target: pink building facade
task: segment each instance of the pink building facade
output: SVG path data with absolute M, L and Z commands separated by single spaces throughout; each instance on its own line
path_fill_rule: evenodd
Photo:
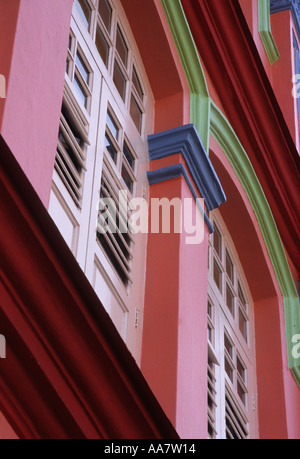
M 300 438 L 300 323 L 298 287 L 299 275 L 299 8 L 296 2 L 189 0 L 51 0 L 1 0 L 0 5 L 0 72 L 3 77 L 0 110 L 1 157 L 0 334 L 3 338 L 0 363 L 0 438 L 82 438 L 113 439 Z

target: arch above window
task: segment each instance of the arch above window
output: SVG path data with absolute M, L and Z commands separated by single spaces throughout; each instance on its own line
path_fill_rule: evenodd
M 284 299 L 286 332 L 287 337 L 288 363 L 298 385 L 300 386 L 300 359 L 295 359 L 292 352 L 294 334 L 300 334 L 300 322 L 299 299 L 297 291 L 291 273 L 284 249 L 275 223 L 267 201 L 253 168 L 247 155 L 230 125 L 216 105 L 212 103 L 211 118 L 211 131 L 213 136 L 225 153 L 246 193 L 258 220 L 260 230 L 262 234 Z

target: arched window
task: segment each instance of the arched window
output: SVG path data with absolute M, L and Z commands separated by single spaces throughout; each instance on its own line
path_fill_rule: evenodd
M 256 407 L 256 379 L 254 323 L 253 305 L 249 289 L 233 243 L 218 211 L 213 217 L 214 233 L 210 238 L 209 249 L 208 321 L 208 438 L 238 439 L 255 438 L 257 434 Z
M 134 235 L 128 222 L 130 218 L 130 202 L 134 197 L 147 198 L 148 192 L 147 174 L 148 164 L 147 137 L 153 130 L 154 106 L 153 97 L 134 38 L 119 0 L 74 0 L 66 65 L 65 83 L 53 182 L 49 211 L 64 237 L 124 339 L 128 338 L 128 319 L 131 314 L 133 327 L 137 326 L 136 315 L 143 304 L 144 280 L 139 268 L 145 257 L 146 235 Z

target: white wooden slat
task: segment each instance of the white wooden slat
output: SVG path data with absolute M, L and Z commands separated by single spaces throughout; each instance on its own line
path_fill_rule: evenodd
M 103 235 L 114 254 L 117 260 L 118 260 L 119 266 L 122 270 L 129 282 L 133 282 L 132 278 L 123 263 L 121 258 L 119 256 L 117 251 L 116 251 L 114 246 L 107 233 L 103 233 Z
M 78 162 L 83 169 L 86 170 L 85 162 L 86 156 L 78 144 L 78 143 L 69 126 L 65 118 L 62 113 L 61 116 L 61 120 L 60 127 L 63 133 L 66 137 L 66 140 L 69 146 L 72 150 Z
M 64 164 L 64 166 L 66 170 L 66 174 L 71 177 L 73 183 L 75 188 L 79 190 L 82 186 L 82 178 L 79 173 L 74 164 L 70 158 L 60 139 L 58 139 L 58 155 L 61 155 L 66 164 L 66 167 Z M 67 170 L 69 167 L 69 171 Z

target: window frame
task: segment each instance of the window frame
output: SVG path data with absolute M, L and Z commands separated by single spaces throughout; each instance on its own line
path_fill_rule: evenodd
M 123 98 L 119 92 L 119 103 L 124 105 L 130 114 L 130 106 L 132 97 L 134 98 L 137 106 L 141 113 L 140 128 L 134 123 L 136 128 L 142 137 L 144 137 L 146 125 L 145 119 L 147 110 L 148 101 L 145 80 L 141 77 L 140 67 L 137 63 L 135 58 L 136 52 L 130 45 L 132 41 L 124 27 L 124 19 L 117 10 L 116 5 L 116 0 L 109 0 L 108 3 L 112 6 L 111 29 L 109 33 L 106 28 L 105 24 L 98 11 L 98 5 L 100 0 L 87 0 L 92 9 L 91 25 L 90 30 L 84 29 L 82 32 L 91 49 L 96 50 L 95 55 L 99 54 L 99 59 L 95 58 L 99 67 L 107 83 L 110 79 L 114 82 L 114 71 L 116 63 L 125 79 L 125 93 Z M 107 66 L 102 59 L 97 49 L 96 44 L 96 35 L 98 25 L 109 47 Z M 116 47 L 118 29 L 120 31 L 128 49 L 128 62 L 125 66 L 120 57 Z M 142 99 L 139 95 L 133 82 L 134 68 L 142 91 Z M 82 21 L 80 14 L 76 7 L 76 1 L 74 4 L 73 15 L 79 26 Z
M 210 324 L 208 318 L 208 326 L 213 326 L 215 345 L 208 342 L 209 353 L 209 362 L 213 365 L 216 380 L 215 385 L 216 394 L 215 401 L 217 405 L 214 428 L 216 432 L 213 438 L 226 438 L 226 404 L 225 399 L 228 394 L 234 399 L 235 407 L 242 416 L 245 428 L 249 431 L 249 438 L 256 438 L 258 434 L 257 429 L 257 412 L 253 408 L 252 402 L 257 393 L 254 324 L 254 316 L 253 301 L 234 244 L 227 231 L 226 226 L 219 211 L 214 211 L 211 219 L 221 235 L 222 252 L 220 257 L 215 253 L 213 235 L 209 237 L 208 297 L 212 305 L 214 312 L 213 324 Z M 249 338 L 248 344 L 242 337 L 236 320 L 228 309 L 226 302 L 226 284 L 229 280 L 226 268 L 226 258 L 228 252 L 233 265 L 236 315 L 238 315 L 238 285 L 240 284 L 246 300 Z M 222 266 L 222 284 L 225 288 L 220 292 L 215 283 L 213 275 L 213 261 L 217 257 Z M 232 355 L 230 356 L 225 348 L 224 337 L 226 333 L 232 347 Z M 238 361 L 242 364 L 244 371 L 244 380 L 238 372 Z M 233 374 L 227 375 L 225 367 L 225 361 Z M 244 392 L 245 400 L 240 399 Z
M 149 168 L 148 135 L 153 134 L 154 120 L 154 99 L 144 66 L 120 0 L 108 0 L 112 7 L 112 19 L 110 33 L 106 35 L 109 45 L 113 47 L 117 28 L 119 27 L 128 46 L 128 63 L 125 74 L 128 79 L 125 100 L 122 99 L 114 85 L 112 72 L 115 59 L 120 60 L 115 49 L 110 49 L 107 68 L 98 52 L 95 41 L 97 25 L 104 31 L 104 22 L 97 13 L 98 0 L 86 0 L 92 10 L 90 25 L 87 30 L 74 1 L 71 21 L 65 79 L 65 89 L 74 100 L 79 109 L 79 118 L 84 120 L 84 133 L 87 144 L 87 161 L 83 187 L 83 197 L 81 206 L 76 205 L 55 170 L 53 176 L 51 208 L 54 216 L 55 211 L 54 207 L 60 205 L 58 213 L 66 213 L 73 229 L 73 234 L 64 235 L 76 258 L 124 340 L 130 342 L 130 349 L 140 360 L 142 327 L 133 319 L 138 304 L 142 313 L 145 283 L 145 278 L 141 276 L 140 265 L 146 262 L 147 235 L 141 233 L 135 235 L 129 262 L 132 267 L 130 272 L 131 282 L 123 282 L 108 255 L 97 240 L 97 223 L 101 184 L 104 167 L 108 166 L 120 189 L 126 190 L 126 182 L 129 187 L 128 198 L 141 197 L 148 200 L 149 186 L 147 172 Z M 77 50 L 81 49 L 84 56 L 83 61 L 92 74 L 87 80 L 85 72 L 80 80 L 84 90 L 91 89 L 90 106 L 84 107 L 76 93 L 73 83 Z M 142 110 L 142 119 L 140 132 L 130 114 L 129 105 L 132 92 Z M 119 136 L 116 140 L 105 122 L 108 106 L 118 121 Z M 110 158 L 105 149 L 105 138 L 106 132 L 117 152 L 115 162 Z M 133 68 L 141 89 L 135 90 L 136 78 L 132 82 Z M 124 153 L 124 141 L 128 147 L 128 154 Z M 59 222 L 54 219 L 59 227 Z

